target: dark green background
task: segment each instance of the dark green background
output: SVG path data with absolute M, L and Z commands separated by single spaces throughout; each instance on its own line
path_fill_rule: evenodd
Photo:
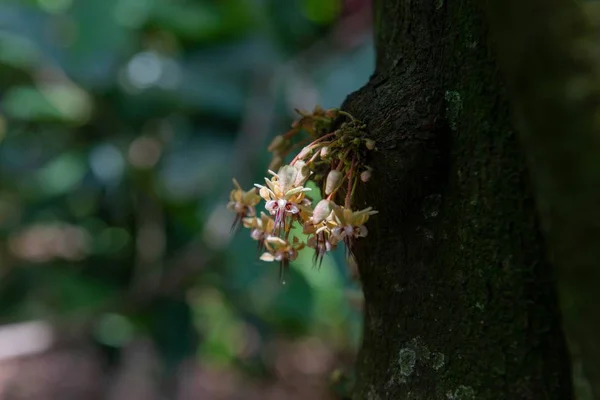
M 149 339 L 157 351 L 162 382 L 178 376 L 183 361 L 196 363 L 201 368 L 240 375 L 253 382 L 285 382 L 278 363 L 279 355 L 327 361 L 325 368 L 314 368 L 318 380 L 325 381 L 336 366 L 349 366 L 360 339 L 361 316 L 346 295 L 360 293 L 349 280 L 342 254 L 326 257 L 321 270 L 312 268 L 310 250 L 294 263 L 285 286 L 278 284 L 277 265 L 257 261 L 256 246 L 244 230 L 232 238 L 228 231 L 233 217 L 224 209 L 234 175 L 246 189 L 260 180 L 269 161 L 266 146 L 274 134 L 285 132 L 294 117 L 293 107 L 335 106 L 367 80 L 374 66 L 366 2 L 330 0 L 36 0 L 0 1 L 0 320 L 4 325 L 39 319 L 92 341 L 107 355 L 108 364 L 117 367 L 122 363 L 121 349 L 142 338 Z M 173 397 L 173 389 L 166 385 L 165 395 Z M 244 393 L 243 384 L 230 390 Z

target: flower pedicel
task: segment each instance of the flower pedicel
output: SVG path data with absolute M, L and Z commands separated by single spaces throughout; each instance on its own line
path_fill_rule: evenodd
M 258 242 L 259 251 L 263 251 L 260 260 L 280 263 L 280 278 L 282 282 L 289 263 L 297 258 L 299 251 L 308 246 L 314 250 L 314 262 L 320 264 L 326 253 L 337 248 L 338 243 L 343 242 L 349 255 L 356 239 L 367 236 L 368 231 L 365 225 L 369 218 L 378 212 L 369 207 L 355 212 L 352 207 L 356 187 L 359 182 L 364 183 L 370 179 L 373 170 L 366 163 L 369 152 L 375 149 L 375 141 L 366 137 L 365 126 L 349 114 L 337 109 L 324 110 L 317 105 L 312 114 L 299 111 L 301 118 L 292 124 L 292 129 L 285 134 L 276 136 L 268 147 L 273 156 L 269 171 L 271 178 L 265 178 L 265 185 L 255 184 L 255 188 L 244 192 L 234 178 L 235 189 L 231 193 L 227 209 L 237 213 L 232 229 L 238 228 L 240 224 L 251 230 L 251 237 Z M 304 186 L 310 180 L 315 182 L 326 197 L 314 206 L 307 194 L 312 190 Z M 295 224 L 301 225 L 306 236 L 306 243 L 297 237 L 289 238 Z M 258 216 L 255 208 L 262 198 L 265 202 L 265 211 Z M 289 164 L 283 165 L 284 159 L 293 152 L 297 152 Z M 336 198 L 343 198 L 344 206 L 336 204 Z

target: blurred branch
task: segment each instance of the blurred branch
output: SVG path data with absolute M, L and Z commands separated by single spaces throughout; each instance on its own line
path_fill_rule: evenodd
M 142 191 L 136 191 L 133 195 L 133 200 L 134 204 L 133 209 L 136 214 L 136 255 L 135 257 L 136 263 L 133 269 L 132 286 L 130 290 L 131 293 L 139 293 L 152 292 L 158 290 L 162 281 L 164 254 L 166 243 L 163 209 L 156 199 Z

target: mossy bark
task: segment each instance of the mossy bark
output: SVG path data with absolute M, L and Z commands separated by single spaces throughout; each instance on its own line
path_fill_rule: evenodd
M 412 0 L 382 0 L 375 3 L 377 68 L 369 83 L 348 98 L 342 107 L 365 122 L 379 149 L 373 159 L 374 174 L 366 189 L 360 192 L 357 207 L 371 205 L 381 212 L 369 222 L 369 237 L 358 242 L 355 250 L 365 294 L 365 328 L 354 399 L 459 399 L 464 400 L 571 399 L 570 366 L 561 328 L 552 268 L 546 258 L 525 161 L 511 117 L 502 77 L 499 73 L 484 14 L 475 0 L 430 1 Z

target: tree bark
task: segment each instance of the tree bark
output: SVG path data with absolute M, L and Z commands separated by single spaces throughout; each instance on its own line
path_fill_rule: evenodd
M 342 108 L 365 122 L 379 150 L 373 160 L 374 174 L 365 191 L 360 192 L 357 207 L 371 205 L 381 212 L 369 222 L 369 237 L 357 242 L 355 251 L 365 295 L 365 326 L 354 399 L 457 399 L 463 400 L 572 399 L 570 364 L 563 336 L 552 268 L 547 260 L 544 241 L 541 236 L 528 172 L 511 117 L 504 84 L 488 35 L 488 23 L 476 0 L 380 0 L 375 3 L 377 64 L 375 72 L 366 87 L 349 96 Z

